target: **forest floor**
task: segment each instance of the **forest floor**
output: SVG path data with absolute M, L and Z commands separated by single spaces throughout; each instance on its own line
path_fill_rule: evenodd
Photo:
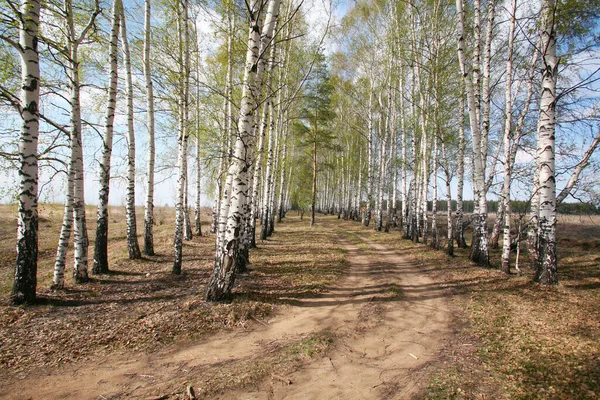
M 122 208 L 111 209 L 110 254 L 112 274 L 94 277 L 89 284 L 74 286 L 67 280 L 68 289 L 56 293 L 48 290 L 60 222 L 60 206 L 45 206 L 41 212 L 40 237 L 39 305 L 13 308 L 0 305 L 0 398 L 32 399 L 186 398 L 188 389 L 194 390 L 198 398 L 243 398 L 247 399 L 318 398 L 364 399 L 397 398 L 596 398 L 600 393 L 600 231 L 596 221 L 582 219 L 563 224 L 560 285 L 541 289 L 527 276 L 504 276 L 496 270 L 475 267 L 466 260 L 466 250 L 458 249 L 456 257 L 401 239 L 399 231 L 384 234 L 332 216 L 320 217 L 318 226 L 312 229 L 291 212 L 272 237 L 251 252 L 252 272 L 238 278 L 233 302 L 226 304 L 206 304 L 201 296 L 210 273 L 214 251 L 214 235 L 198 237 L 184 245 L 183 275 L 171 275 L 172 210 L 157 209 L 156 256 L 127 261 Z M 0 211 L 0 298 L 7 304 L 14 258 L 14 221 L 7 206 Z M 93 252 L 94 222 L 89 225 Z

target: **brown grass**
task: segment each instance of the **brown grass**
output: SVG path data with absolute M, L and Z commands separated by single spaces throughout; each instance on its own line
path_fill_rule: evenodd
M 322 291 L 344 272 L 343 254 L 335 239 L 320 228 L 310 229 L 294 217 L 276 226 L 276 235 L 251 252 L 252 272 L 237 281 L 234 302 L 227 304 L 205 304 L 201 293 L 211 271 L 215 236 L 196 238 L 184 246 L 184 275 L 171 276 L 173 210 L 158 208 L 155 228 L 157 256 L 131 261 L 126 258 L 124 210 L 111 207 L 110 254 L 112 274 L 94 278 L 89 284 L 74 286 L 68 275 L 67 290 L 55 293 L 48 291 L 63 207 L 43 204 L 40 215 L 39 305 L 15 308 L 0 305 L 0 380 L 14 379 L 34 369 L 42 369 L 115 351 L 152 350 L 173 342 L 183 342 L 247 324 L 253 318 L 262 319 L 291 297 L 309 296 Z M 514 398 L 594 399 L 600 394 L 600 217 L 561 216 L 558 224 L 560 285 L 543 288 L 531 281 L 532 270 L 524 268 L 525 276 L 505 276 L 495 268 L 485 269 L 472 265 L 467 259 L 467 249 L 457 249 L 455 258 L 403 239 L 397 230 L 387 234 L 373 231 L 353 222 L 340 221 L 344 228 L 409 255 L 439 282 L 455 315 L 452 341 L 446 345 L 438 361 L 428 367 L 432 379 L 424 397 L 481 399 Z M 326 350 L 333 337 L 330 332 L 322 332 L 298 342 L 284 343 L 266 352 L 263 357 L 223 365 L 221 371 L 204 371 L 205 395 L 253 384 L 276 371 L 290 371 Z M 15 209 L 0 205 L 0 298 L 7 305 L 14 265 Z M 88 210 L 92 255 L 95 209 Z M 491 252 L 493 266 L 500 264 L 498 250 Z M 346 236 L 360 246 L 359 236 Z M 138 222 L 141 231 L 141 209 Z
M 42 205 L 40 222 L 38 290 L 39 305 L 15 308 L 7 306 L 14 268 L 14 235 L 16 231 L 15 212 L 7 206 L 0 206 L 0 253 L 3 258 L 0 267 L 0 371 L 0 381 L 10 381 L 29 372 L 119 351 L 153 351 L 173 342 L 183 343 L 210 334 L 245 326 L 257 320 L 262 320 L 287 298 L 320 292 L 343 272 L 344 264 L 340 246 L 320 228 L 310 230 L 315 242 L 307 243 L 309 227 L 297 219 L 286 219 L 286 223 L 277 225 L 275 235 L 251 252 L 251 275 L 238 277 L 232 303 L 212 304 L 202 301 L 204 288 L 211 272 L 214 255 L 214 235 L 208 235 L 208 210 L 203 210 L 203 236 L 184 243 L 183 275 L 171 275 L 174 213 L 172 209 L 156 208 L 155 256 L 132 261 L 127 258 L 124 209 L 116 206 L 110 208 L 109 251 L 111 274 L 93 277 L 89 283 L 74 286 L 68 270 L 65 291 L 50 292 L 54 258 L 62 217 L 62 206 Z M 317 338 L 305 338 L 306 343 L 287 343 L 261 359 L 255 359 L 223 366 L 234 370 L 224 374 L 207 371 L 205 393 L 244 385 L 278 369 L 294 369 L 312 354 L 322 352 L 329 340 L 322 335 Z M 90 267 L 92 262 L 95 228 L 95 209 L 87 209 L 90 240 Z M 143 216 L 141 208 L 138 214 L 138 232 L 142 232 Z M 66 265 L 73 265 L 71 257 Z

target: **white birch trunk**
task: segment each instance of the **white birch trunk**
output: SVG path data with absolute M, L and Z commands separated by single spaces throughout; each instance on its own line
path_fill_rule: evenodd
M 274 112 L 274 108 L 272 100 L 270 98 L 265 105 L 265 107 L 269 106 L 268 116 L 269 114 L 269 136 L 267 150 L 267 161 L 265 175 L 265 183 L 263 189 L 263 198 L 261 228 L 261 240 L 266 240 L 269 235 L 269 221 L 271 217 L 272 210 L 270 206 L 271 192 L 273 189 L 274 161 L 275 141 L 276 131 L 275 133 Z
M 186 212 L 184 201 L 186 192 L 187 158 L 188 124 L 187 116 L 188 94 L 186 83 L 189 83 L 187 76 L 189 72 L 189 62 L 188 1 L 182 1 L 183 9 L 178 19 L 178 34 L 179 48 L 178 61 L 180 66 L 179 87 L 179 127 L 178 150 L 178 178 L 177 183 L 176 218 L 174 240 L 174 248 L 175 254 L 172 272 L 177 275 L 181 274 L 182 264 L 182 253 L 184 229 L 184 220 Z M 180 13 L 179 8 L 180 3 L 178 1 L 177 6 L 178 15 Z
M 194 218 L 195 232 L 196 236 L 202 236 L 201 219 L 201 191 L 202 187 L 201 152 L 201 146 L 199 138 L 199 129 L 197 129 L 196 144 L 196 198 Z M 198 98 L 196 106 L 198 114 L 197 117 L 198 125 L 200 116 L 199 112 L 200 110 L 199 103 L 199 96 Z
M 367 193 L 366 208 L 363 217 L 363 225 L 368 227 L 370 222 L 372 210 L 371 212 L 374 182 L 373 169 L 373 113 L 372 109 L 373 97 L 373 84 L 371 79 L 368 107 L 368 130 L 367 134 L 368 156 L 367 189 Z
M 511 244 L 510 227 L 511 219 L 510 196 L 512 157 L 511 151 L 512 111 L 512 62 L 516 20 L 517 4 L 517 0 L 512 0 L 512 12 L 510 22 L 508 42 L 508 50 L 506 66 L 505 110 L 505 122 L 503 138 L 504 154 L 504 179 L 499 203 L 502 211 L 497 213 L 498 220 L 503 212 L 503 243 L 501 261 L 501 271 L 507 274 L 510 273 L 510 254 Z
M 454 236 L 453 227 L 452 208 L 452 204 L 451 185 L 452 175 L 450 171 L 450 165 L 448 159 L 447 149 L 445 145 L 444 141 L 442 141 L 442 153 L 445 164 L 444 168 L 445 174 L 446 193 L 447 207 L 447 253 L 450 257 L 454 255 Z
M 482 164 L 481 151 L 481 139 L 478 114 L 479 107 L 477 103 L 478 93 L 474 84 L 469 77 L 467 70 L 464 49 L 464 14 L 462 0 L 456 0 L 458 19 L 458 54 L 461 71 L 464 79 L 466 89 L 473 148 L 474 182 L 474 186 L 475 196 L 478 201 L 478 214 L 473 235 L 477 245 L 473 247 L 471 254 L 471 259 L 476 262 L 485 266 L 489 265 L 488 243 L 487 230 L 487 208 L 485 192 L 484 169 Z M 479 67 L 473 64 L 474 74 Z
M 363 165 L 363 146 L 361 146 L 360 139 L 358 143 L 359 151 L 358 174 L 356 185 L 356 189 L 354 209 L 354 219 L 357 220 L 359 219 L 360 211 L 362 201 L 363 185 L 362 187 Z
M 208 284 L 205 295 L 206 299 L 210 301 L 219 301 L 230 296 L 235 279 L 236 268 L 235 264 L 238 259 L 239 242 L 243 219 L 243 210 L 246 205 L 248 190 L 247 171 L 251 166 L 250 156 L 253 145 L 251 136 L 257 95 L 260 91 L 258 85 L 261 81 L 263 72 L 259 67 L 259 54 L 265 54 L 259 51 L 259 44 L 261 50 L 266 50 L 271 41 L 280 6 L 280 0 L 270 0 L 261 39 L 259 31 L 258 5 L 256 1 L 252 1 L 250 6 L 251 16 L 246 64 L 242 92 L 242 102 L 239 115 L 238 132 L 234 149 L 234 155 L 229 170 L 231 181 L 230 186 L 224 189 L 230 193 L 224 240 L 217 247 L 213 273 Z
M 265 104 L 262 111 L 259 126 L 259 134 L 257 151 L 255 159 L 254 171 L 253 175 L 252 196 L 253 201 L 252 204 L 250 220 L 250 248 L 256 248 L 256 242 L 255 238 L 256 228 L 256 218 L 260 207 L 262 208 L 263 201 L 261 205 L 259 205 L 259 198 L 260 182 L 262 178 L 262 165 L 264 150 L 264 141 L 267 128 L 268 115 L 269 107 Z
M 19 38 L 19 54 L 21 61 L 21 81 L 20 108 L 22 125 L 20 129 L 19 146 L 19 202 L 17 220 L 17 252 L 14 278 L 10 300 L 11 304 L 15 305 L 34 302 L 36 298 L 38 241 L 38 214 L 37 207 L 38 185 L 38 152 L 37 148 L 39 131 L 39 98 L 40 76 L 38 45 L 40 2 L 36 0 L 22 0 L 20 15 Z
M 383 199 L 385 190 L 386 172 L 386 159 L 388 135 L 385 125 L 382 121 L 384 116 L 381 116 L 379 120 L 379 130 L 381 135 L 379 157 L 379 177 L 377 189 L 376 212 L 375 230 L 381 231 L 383 227 L 383 217 L 384 213 L 383 204 Z
M 189 213 L 189 170 L 186 170 L 185 176 L 184 207 L 184 240 L 189 241 L 193 239 L 192 225 Z
M 284 209 L 285 187 L 286 184 L 285 179 L 286 173 L 285 162 L 287 155 L 287 140 L 286 130 L 282 130 L 282 136 L 283 146 L 281 158 L 280 173 L 280 188 L 277 208 L 278 214 L 277 221 L 281 222 L 284 215 Z
M 407 184 L 408 164 L 407 155 L 408 157 L 407 148 L 407 139 L 404 97 L 404 73 L 402 68 L 400 74 L 400 113 L 401 135 L 402 157 L 402 173 L 401 196 L 401 216 L 400 223 L 403 228 L 406 224 L 408 206 L 407 195 Z
M 537 158 L 539 174 L 539 260 L 536 270 L 536 280 L 543 284 L 558 284 L 556 246 L 556 210 L 555 157 L 555 135 L 556 85 L 558 73 L 558 64 L 556 54 L 556 43 L 554 14 L 556 5 L 554 0 L 544 0 L 542 4 L 542 44 L 541 48 L 544 64 L 538 124 L 538 135 Z
M 71 162 L 68 167 L 67 178 L 67 186 L 65 204 L 63 218 L 55 262 L 53 277 L 53 282 L 51 286 L 51 290 L 59 290 L 64 288 L 66 259 L 70 237 L 73 227 L 73 189 L 74 183 L 72 173 Z
M 226 83 L 224 103 L 224 131 L 223 135 L 222 152 L 219 162 L 219 174 L 217 179 L 218 193 L 214 207 L 211 228 L 211 233 L 217 233 L 217 240 L 222 236 L 219 232 L 220 220 L 220 214 L 222 207 L 222 202 L 224 199 L 224 187 L 227 181 L 227 171 L 231 157 L 231 144 L 234 133 L 233 130 L 233 52 L 233 46 L 235 15 L 232 11 L 231 7 L 227 7 L 227 64 Z
M 464 236 L 463 220 L 464 206 L 463 202 L 464 180 L 465 154 L 466 142 L 465 138 L 464 117 L 465 113 L 464 90 L 464 86 L 461 84 L 461 89 L 459 105 L 459 127 L 458 160 L 457 194 L 456 228 L 456 232 L 455 236 L 457 247 L 462 248 L 466 248 L 466 242 Z
M 147 190 L 145 202 L 144 227 L 144 254 L 151 256 L 154 255 L 153 227 L 154 221 L 154 197 L 155 153 L 155 128 L 154 105 L 153 84 L 151 74 L 151 46 L 150 42 L 151 38 L 151 24 L 150 20 L 151 16 L 151 0 L 145 0 L 144 48 L 143 70 L 146 88 L 147 117 L 148 133 L 148 153 L 146 182 Z
M 484 180 L 486 175 L 487 156 L 488 148 L 488 140 L 490 128 L 490 115 L 491 97 L 490 80 L 491 58 L 491 45 L 493 37 L 493 29 L 495 17 L 495 0 L 488 0 L 488 12 L 487 19 L 486 38 L 484 46 L 483 77 L 482 86 L 482 91 L 483 111 L 481 119 L 481 156 Z
M 121 39 L 123 51 L 125 68 L 127 108 L 127 139 L 128 143 L 127 166 L 126 214 L 127 226 L 127 243 L 129 259 L 137 259 L 141 258 L 141 254 L 137 237 L 137 222 L 135 210 L 135 158 L 136 156 L 135 143 L 133 99 L 133 89 L 131 59 L 124 11 L 121 6 Z
M 84 173 L 80 95 L 80 79 L 79 70 L 78 47 L 84 39 L 94 23 L 96 17 L 100 11 L 97 6 L 87 25 L 77 37 L 75 32 L 71 1 L 67 0 L 65 6 L 69 36 L 69 69 L 71 112 L 71 139 L 74 186 L 73 199 L 74 237 L 74 281 L 79 283 L 88 281 L 88 248 L 89 244 L 86 223 L 86 215 L 84 193 Z
M 120 24 L 120 19 L 122 4 L 121 0 L 114 0 L 113 4 L 112 15 L 111 35 L 109 45 L 109 66 L 110 64 L 108 87 L 108 99 L 105 120 L 105 131 L 103 139 L 102 153 L 99 167 L 100 171 L 99 183 L 100 187 L 98 201 L 96 237 L 94 253 L 94 262 L 92 270 L 93 274 L 103 274 L 109 272 L 108 257 L 108 207 L 110 183 L 110 175 L 115 113 L 117 101 L 118 79 L 118 51 Z M 54 283 L 58 286 L 58 281 Z
M 438 162 L 438 138 L 435 134 L 433 138 L 434 143 L 433 150 L 433 158 L 432 162 L 433 170 L 432 176 L 433 186 L 432 213 L 432 229 L 431 227 L 432 234 L 431 247 L 435 249 L 439 249 L 439 238 L 437 224 L 437 210 L 438 188 L 437 182 Z

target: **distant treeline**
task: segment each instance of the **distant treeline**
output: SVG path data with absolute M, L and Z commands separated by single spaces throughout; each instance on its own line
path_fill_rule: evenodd
M 561 203 L 558 207 L 558 213 L 563 214 L 573 214 L 577 215 L 581 214 L 585 215 L 600 214 L 600 208 L 590 203 Z M 528 213 L 530 210 L 530 203 L 526 201 L 511 201 L 511 212 L 515 214 L 524 213 Z M 465 200 L 463 203 L 464 212 L 470 213 L 474 211 L 474 204 L 473 200 Z M 488 212 L 493 213 L 497 212 L 499 203 L 498 201 L 487 201 Z M 447 201 L 437 201 L 437 211 L 447 211 Z M 432 210 L 433 201 L 428 201 L 428 211 Z M 456 211 L 456 201 L 452 200 L 452 207 L 453 211 Z

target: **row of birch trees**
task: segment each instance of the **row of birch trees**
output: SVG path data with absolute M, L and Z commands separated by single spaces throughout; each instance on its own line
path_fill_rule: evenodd
M 511 251 L 525 241 L 537 282 L 557 283 L 556 231 L 557 205 L 572 195 L 593 200 L 597 159 L 593 156 L 600 140 L 593 92 L 599 69 L 581 66 L 593 62 L 598 47 L 593 34 L 599 5 L 551 1 L 535 4 L 518 0 L 454 1 L 431 0 L 406 3 L 361 0 L 347 13 L 337 33 L 339 50 L 331 56 L 332 75 L 337 81 L 333 107 L 337 116 L 331 124 L 338 149 L 322 159 L 323 168 L 317 182 L 317 210 L 356 220 L 377 230 L 402 229 L 404 237 L 453 252 L 455 246 L 466 247 L 465 228 L 471 223 L 470 258 L 481 265 L 490 266 L 490 249 L 502 245 L 500 269 L 509 274 L 511 266 Z M 511 195 L 530 202 L 530 214 L 511 212 Z M 488 224 L 488 200 L 496 198 L 500 205 L 493 225 Z M 474 198 L 475 210 L 471 215 L 464 215 L 463 197 Z M 438 211 L 439 202 L 446 201 L 444 218 Z M 300 194 L 296 194 L 294 206 L 301 207 Z
M 22 125 L 18 141 L 11 139 L 2 143 L 2 156 L 19 171 L 19 228 L 15 277 L 11 299 L 14 304 L 35 302 L 37 282 L 37 208 L 40 177 L 45 186 L 58 176 L 66 176 L 64 217 L 57 250 L 52 289 L 63 289 L 68 247 L 73 236 L 73 283 L 85 283 L 91 274 L 108 274 L 109 193 L 115 176 L 114 165 L 125 164 L 117 173 L 125 178 L 128 257 L 132 259 L 154 255 L 153 227 L 155 174 L 160 170 L 176 170 L 173 273 L 182 273 L 182 242 L 203 233 L 200 221 L 201 195 L 214 195 L 212 232 L 216 234 L 215 272 L 207 291 L 207 299 L 219 300 L 227 296 L 234 282 L 234 271 L 243 272 L 249 259 L 249 248 L 255 246 L 256 219 L 260 219 L 260 235 L 265 239 L 273 233 L 275 221 L 283 217 L 294 167 L 289 160 L 295 143 L 291 135 L 293 119 L 314 66 L 325 62 L 319 52 L 329 26 L 326 21 L 320 34 L 306 22 L 307 7 L 300 2 L 256 1 L 249 4 L 227 0 L 206 4 L 192 3 L 188 0 L 135 3 L 87 1 L 73 4 L 70 0 L 44 3 L 24 0 L 19 4 L 3 0 L 2 52 L 8 56 L 6 71 L 18 69 L 21 60 L 22 81 L 5 73 L 2 83 L 2 104 Z M 84 187 L 91 173 L 99 180 L 93 262 L 89 272 L 89 244 Z M 138 235 L 135 207 L 136 183 L 144 180 L 144 235 Z M 124 160 L 114 158 L 113 147 L 116 138 L 125 139 Z M 84 172 L 86 156 L 83 150 L 94 153 L 92 172 Z M 146 150 L 144 166 L 138 166 L 140 133 Z M 157 155 L 157 137 L 171 157 Z M 191 198 L 196 198 L 193 224 L 190 217 Z M 2 134 L 16 135 L 13 127 Z M 210 46 L 211 34 L 219 44 Z
M 200 218 L 201 192 L 213 194 L 211 233 L 216 234 L 213 271 L 205 293 L 206 300 L 219 301 L 230 297 L 236 275 L 246 271 L 257 236 L 266 241 L 290 207 L 310 214 L 312 226 L 318 212 L 333 213 L 385 232 L 398 228 L 405 238 L 448 250 L 467 246 L 465 228 L 471 224 L 470 258 L 488 267 L 490 247 L 502 246 L 501 270 L 510 272 L 510 250 L 527 236 L 528 252 L 538 282 L 557 283 L 556 206 L 571 194 L 589 195 L 594 184 L 590 169 L 600 137 L 595 121 L 594 89 L 599 70 L 589 67 L 598 48 L 594 36 L 599 5 L 549 0 L 536 4 L 519 0 L 420 0 L 409 2 L 362 0 L 353 4 L 339 24 L 332 24 L 332 9 L 318 27 L 303 1 L 255 0 L 243 3 L 227 0 L 199 4 L 184 0 L 138 4 L 115 1 L 52 2 L 2 0 L 2 54 L 7 56 L 0 86 L 2 105 L 21 126 L 1 132 L 12 139 L 2 143 L 2 156 L 19 171 L 17 259 L 12 301 L 17 304 L 36 300 L 39 171 L 54 171 L 43 179 L 66 174 L 64 219 L 56 258 L 53 288 L 64 287 L 66 255 L 71 235 L 74 243 L 74 283 L 88 280 L 88 237 L 85 208 L 84 132 L 94 132 L 102 141 L 96 141 L 99 188 L 92 274 L 108 273 L 108 210 L 115 133 L 126 139 L 125 159 L 127 242 L 129 259 L 153 254 L 153 219 L 157 134 L 174 139 L 163 167 L 176 171 L 173 274 L 182 273 L 182 242 L 202 233 Z M 143 246 L 139 246 L 135 211 L 136 183 L 143 176 L 145 191 Z M 530 201 L 530 215 L 511 213 L 511 196 Z M 209 16 L 211 33 L 218 44 L 206 56 L 200 45 L 211 41 L 200 16 Z M 493 227 L 488 225 L 488 199 L 497 198 L 500 205 Z M 140 130 L 147 150 L 144 167 L 136 166 Z M 464 213 L 463 198 L 473 198 L 476 208 L 470 216 Z M 97 107 L 82 114 L 82 91 Z M 193 225 L 190 216 L 190 199 L 196 199 Z M 446 202 L 444 217 L 438 209 L 439 201 Z

